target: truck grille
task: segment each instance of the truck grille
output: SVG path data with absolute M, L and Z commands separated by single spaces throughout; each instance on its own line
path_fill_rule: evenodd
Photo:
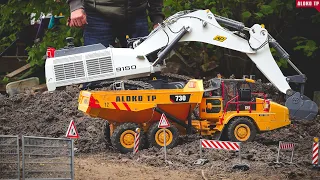
M 112 73 L 113 71 L 113 66 L 110 55 L 107 57 L 103 57 L 94 59 L 86 60 L 88 75 L 88 76 L 92 76 L 101 74 Z
M 75 62 L 63 64 L 55 65 L 54 68 L 56 79 L 56 81 L 61 81 L 65 80 L 78 78 L 85 77 L 84 68 L 84 66 L 82 61 L 77 61 L 79 62 Z

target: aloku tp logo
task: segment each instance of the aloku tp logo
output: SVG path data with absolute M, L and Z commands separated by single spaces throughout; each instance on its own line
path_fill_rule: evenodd
M 296 0 L 296 7 L 299 8 L 314 8 L 318 10 L 320 13 L 320 0 Z

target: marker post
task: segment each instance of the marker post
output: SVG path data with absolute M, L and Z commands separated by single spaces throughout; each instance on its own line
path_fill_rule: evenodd
M 162 113 L 158 126 L 158 128 L 162 128 L 163 129 L 164 141 L 164 152 L 165 162 L 167 162 L 167 158 L 166 147 L 166 128 L 170 127 L 170 126 L 169 122 L 164 113 Z
M 164 152 L 165 158 L 165 162 L 167 162 L 166 149 L 166 130 L 165 132 L 166 128 L 163 128 L 164 138 Z

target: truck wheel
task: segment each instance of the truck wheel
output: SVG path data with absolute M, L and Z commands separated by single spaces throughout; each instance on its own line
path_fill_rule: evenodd
M 153 146 L 157 148 L 160 148 L 164 146 L 164 134 L 163 129 L 159 128 L 158 127 L 158 123 L 154 123 L 149 127 L 148 134 L 148 140 L 151 146 Z M 171 123 L 169 128 L 166 128 L 166 147 L 168 148 L 172 148 L 176 146 L 178 142 L 179 134 L 178 129 L 174 126 Z
M 256 134 L 256 130 L 257 131 L 255 126 L 249 118 L 243 117 L 238 117 L 231 121 L 231 122 L 228 126 L 228 139 L 234 142 L 244 142 L 251 141 L 255 138 Z
M 137 124 L 133 123 L 124 123 L 118 126 L 117 126 L 113 133 L 111 137 L 111 142 L 113 146 L 114 147 L 122 153 L 124 153 L 133 152 L 135 137 L 135 129 L 140 127 Z M 142 148 L 144 145 L 144 133 L 142 128 L 140 128 L 140 140 L 139 149 L 143 149 Z

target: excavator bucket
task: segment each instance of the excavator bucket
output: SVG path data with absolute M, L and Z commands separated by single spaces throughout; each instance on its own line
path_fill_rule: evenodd
M 302 95 L 298 92 L 296 92 L 286 100 L 285 105 L 289 110 L 290 115 L 290 119 L 295 120 L 314 120 L 318 113 L 318 106 L 316 103 L 306 96 L 304 95 Z

